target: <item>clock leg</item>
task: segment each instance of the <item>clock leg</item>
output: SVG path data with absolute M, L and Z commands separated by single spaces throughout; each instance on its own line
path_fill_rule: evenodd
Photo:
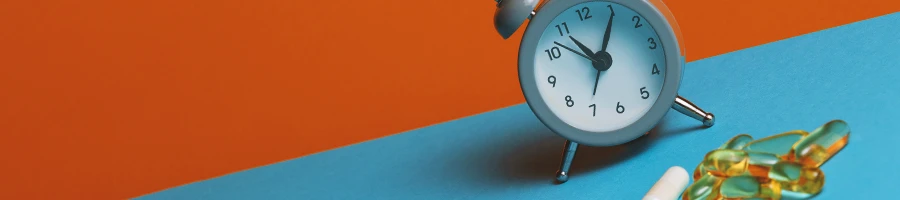
M 713 114 L 706 112 L 686 99 L 685 99 L 680 96 L 676 96 L 675 101 L 673 108 L 681 113 L 686 115 L 692 118 L 702 121 L 705 126 L 710 127 L 714 125 L 715 119 Z
M 567 181 L 569 175 L 569 171 L 577 149 L 578 145 L 577 143 L 567 140 L 564 147 L 563 156 L 562 162 L 556 178 L 558 182 L 563 183 Z

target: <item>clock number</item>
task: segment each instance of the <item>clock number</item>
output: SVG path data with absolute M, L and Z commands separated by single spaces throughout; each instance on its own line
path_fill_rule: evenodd
M 651 38 L 647 38 L 649 39 L 647 40 L 650 44 L 649 48 L 652 49 L 656 49 L 657 47 L 657 45 L 652 37 Z
M 588 19 L 592 17 L 590 14 L 590 10 L 589 8 L 585 6 L 579 10 L 575 10 L 579 16 L 580 20 L 582 21 Z
M 633 16 L 632 21 L 636 21 L 635 24 L 634 28 L 638 28 L 643 26 L 642 25 L 640 22 L 640 17 L 638 16 Z
M 557 59 L 561 56 L 561 52 L 558 47 L 555 47 L 555 46 L 550 49 L 545 50 L 546 53 L 547 51 L 548 57 L 549 57 L 551 61 L 555 59 Z
M 565 98 L 566 102 L 566 105 L 569 107 L 573 107 L 574 105 L 574 101 L 573 101 L 571 96 L 569 95 L 568 94 Z
M 611 5 L 606 6 L 609 8 L 611 12 L 611 16 L 614 16 L 614 14 L 615 16 L 614 11 Z
M 642 99 L 648 99 L 650 95 L 648 91 L 644 90 L 646 89 L 646 87 L 642 87 L 641 89 L 640 87 L 640 91 Z
M 617 102 L 616 111 L 616 112 L 620 114 L 624 113 L 625 109 L 626 108 L 619 103 L 621 102 Z
M 588 108 L 592 108 L 593 109 L 593 113 L 592 116 L 596 116 L 596 104 L 592 104 L 588 106 L 590 107 Z
M 552 83 L 552 87 L 555 87 L 556 81 L 556 77 L 552 75 L 548 77 L 548 81 L 551 85 Z
M 563 30 L 565 30 L 565 34 L 569 34 L 569 30 L 567 26 L 566 22 L 562 22 L 561 25 L 563 26 L 557 25 L 554 26 L 559 30 L 560 36 L 564 36 Z
M 660 72 L 657 66 L 658 65 L 654 63 L 653 66 L 651 74 L 654 75 L 658 75 Z

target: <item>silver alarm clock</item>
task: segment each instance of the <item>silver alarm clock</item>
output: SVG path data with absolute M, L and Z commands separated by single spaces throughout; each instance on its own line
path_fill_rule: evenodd
M 521 88 L 527 103 L 537 117 L 550 129 L 567 140 L 560 169 L 557 173 L 557 181 L 564 182 L 568 180 L 568 170 L 578 145 L 599 146 L 613 146 L 637 139 L 653 128 L 671 108 L 701 121 L 706 126 L 712 126 L 716 118 L 703 110 L 677 95 L 685 61 L 684 44 L 680 43 L 680 31 L 671 14 L 662 2 L 657 0 L 545 0 L 539 5 L 537 0 L 498 0 L 494 21 L 496 30 L 505 39 L 512 35 L 524 21 L 529 20 L 519 48 L 518 71 Z

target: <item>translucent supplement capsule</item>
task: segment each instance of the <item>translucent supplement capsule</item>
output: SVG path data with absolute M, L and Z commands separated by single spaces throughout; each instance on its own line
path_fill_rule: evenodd
M 839 120 L 833 120 L 814 130 L 806 137 L 797 142 L 794 146 L 794 155 L 801 164 L 808 167 L 813 167 L 817 168 L 839 151 L 847 144 L 850 131 L 850 129 L 846 122 Z
M 751 135 L 745 134 L 740 134 L 733 137 L 717 149 L 726 149 L 741 150 L 745 147 L 747 143 L 751 142 L 753 139 Z M 695 169 L 693 175 L 693 180 L 697 180 L 708 173 L 703 166 L 702 161 Z
M 744 149 L 744 150 L 748 151 L 769 153 L 774 154 L 784 159 L 789 159 L 793 157 L 793 154 L 791 154 L 792 146 L 810 133 L 802 130 L 795 130 L 763 138 L 748 143 Z
M 742 150 L 746 145 L 752 141 L 753 141 L 753 139 L 750 135 L 746 134 L 740 134 L 728 140 L 725 144 L 724 144 L 717 149 L 727 149 Z
M 752 176 L 736 176 L 727 178 L 720 184 L 719 190 L 721 197 L 725 199 L 781 199 L 781 190 L 780 185 L 776 182 L 761 182 L 756 178 Z
M 783 190 L 789 191 L 800 194 L 807 194 L 810 196 L 821 192 L 824 182 L 824 173 L 818 168 L 812 168 L 804 167 L 798 163 L 786 161 L 781 161 L 774 165 L 769 172 L 768 177 L 773 181 L 777 182 L 781 185 Z
M 747 166 L 748 173 L 744 173 L 747 174 L 758 177 L 766 177 L 772 167 L 781 160 L 779 157 L 773 154 L 766 153 L 752 152 L 748 152 L 748 168 Z
M 735 176 L 743 174 L 746 170 L 748 166 L 748 156 L 746 152 L 738 150 L 721 149 L 709 152 L 705 157 L 702 164 L 707 172 L 713 175 L 720 176 Z
M 692 178 L 693 176 L 693 180 L 699 180 L 702 176 L 707 175 L 708 175 L 708 173 L 705 168 L 703 164 L 703 162 L 702 162 L 695 168 Z
M 701 164 L 703 170 L 709 174 L 717 176 L 731 176 L 750 175 L 762 177 L 767 176 L 772 165 L 778 162 L 779 158 L 773 154 L 762 153 L 741 151 L 742 150 L 719 149 L 708 153 Z
M 719 189 L 721 183 L 723 179 L 712 175 L 706 175 L 697 180 L 686 189 L 682 195 L 682 200 L 713 200 L 718 199 Z

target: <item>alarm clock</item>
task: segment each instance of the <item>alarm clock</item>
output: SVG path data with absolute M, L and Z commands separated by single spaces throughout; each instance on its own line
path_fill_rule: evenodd
M 591 146 L 614 146 L 634 140 L 648 133 L 664 116 L 671 108 L 700 121 L 708 128 L 716 122 L 713 114 L 706 112 L 677 94 L 685 65 L 685 51 L 678 26 L 667 7 L 658 0 L 527 0 L 496 0 L 497 4 L 494 20 L 496 31 L 506 40 L 527 20 L 527 27 L 523 34 L 518 53 L 518 71 L 520 86 L 527 103 L 537 118 L 551 130 L 567 140 L 564 146 L 562 163 L 556 177 L 558 182 L 566 182 L 569 177 L 568 171 L 579 144 Z

